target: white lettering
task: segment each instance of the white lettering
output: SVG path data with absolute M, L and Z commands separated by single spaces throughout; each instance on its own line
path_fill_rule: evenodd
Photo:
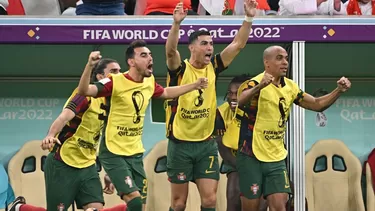
M 159 36 L 158 31 L 154 30 L 112 30 L 112 37 L 117 40 L 120 39 L 132 39 L 130 40 L 137 39 L 141 39 L 145 40 L 152 39 L 157 39 Z M 169 30 L 165 30 L 163 31 L 167 31 Z
M 0 120 L 52 120 L 52 116 L 53 114 L 52 110 L 32 109 L 24 110 L 26 109 L 20 109 L 20 110 L 9 112 L 11 111 L 0 113 Z
M 371 99 L 365 98 L 367 99 L 362 99 L 362 106 L 365 107 L 375 107 L 375 99 Z
M 356 120 L 358 121 L 361 120 L 375 120 L 375 112 L 371 113 L 367 113 L 362 110 L 356 111 L 351 111 L 347 109 L 342 109 L 340 113 L 340 116 L 345 120 L 351 123 Z
M 254 36 L 257 38 L 279 38 L 280 36 L 280 32 L 283 27 L 263 27 L 265 28 L 257 27 L 253 27 L 251 30 L 249 38 L 254 38 Z
M 214 38 L 221 37 L 222 37 L 222 33 L 225 31 L 221 28 L 217 29 L 217 34 L 216 32 Z
M 167 39 L 169 32 L 169 30 L 162 30 L 160 33 L 160 37 L 163 39 Z M 180 39 L 181 37 L 181 32 L 185 33 L 184 32 L 186 31 L 180 29 L 179 33 L 180 31 Z
M 159 38 L 166 40 L 170 31 L 166 29 L 161 31 L 150 29 L 146 30 L 90 30 L 83 30 L 83 39 L 100 40 L 108 39 L 121 40 L 127 39 L 128 40 L 140 39 L 147 40 L 154 40 Z M 195 29 L 193 26 L 189 26 L 189 29 L 179 29 L 179 38 L 185 36 L 189 36 L 197 30 L 209 31 L 213 38 L 224 38 L 233 39 L 236 35 L 238 33 L 238 29 L 232 29 L 226 30 L 220 27 L 208 30 L 208 28 L 203 26 Z M 253 27 L 249 36 L 251 38 L 257 38 L 262 39 L 266 38 L 269 39 L 276 38 L 280 37 L 280 31 L 285 27 Z
M 179 38 L 181 38 L 184 34 L 185 36 L 185 31 L 181 29 L 179 31 Z M 169 34 L 169 31 L 168 32 Z
M 42 107 L 50 108 L 55 107 L 58 105 L 59 105 L 59 99 L 53 98 L 0 98 L 0 108 L 30 108 L 35 106 Z
M 99 40 L 110 39 L 111 39 L 110 32 L 109 34 L 108 30 L 83 30 L 83 39 Z
M 124 36 L 125 30 L 112 30 L 112 35 L 113 39 L 117 39 L 116 40 L 120 39 L 124 39 Z
M 83 30 L 83 38 L 84 40 L 88 39 L 88 38 L 91 34 L 91 30 Z M 93 39 L 92 37 L 91 39 Z
M 371 99 L 365 98 L 361 100 L 358 98 L 345 98 L 341 99 L 338 99 L 335 104 L 337 106 L 335 107 L 348 108 L 360 108 L 361 106 L 366 107 L 371 107 L 375 105 L 375 99 Z

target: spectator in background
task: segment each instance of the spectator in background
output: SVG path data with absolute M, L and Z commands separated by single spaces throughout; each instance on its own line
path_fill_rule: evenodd
M 60 4 L 59 0 L 11 0 L 7 9 L 8 16 L 9 15 L 42 15 L 57 16 L 61 15 L 61 11 Z
M 0 15 L 7 15 L 7 9 L 9 2 L 8 4 L 8 0 L 0 0 Z
M 75 7 L 76 0 L 20 0 L 0 0 L 0 4 L 4 6 L 4 1 L 6 5 L 5 7 L 8 15 L 47 15 L 52 16 L 67 15 L 71 15 L 67 9 L 69 8 Z M 0 5 L 0 11 L 1 7 Z M 9 1 L 9 6 L 8 4 Z
M 280 6 L 279 11 L 279 15 L 283 15 L 287 16 L 294 15 L 345 15 L 346 11 L 345 7 L 341 1 L 342 0 L 280 0 L 279 5 Z
M 80 0 L 77 2 L 76 11 L 76 15 L 125 15 L 124 9 L 125 7 L 124 0 Z
M 244 10 L 244 0 L 225 0 L 225 2 L 231 2 L 230 6 L 231 5 L 235 6 L 234 7 L 234 15 L 245 15 Z M 258 5 L 257 8 L 257 16 L 261 16 L 265 15 L 270 11 L 270 7 L 268 4 L 267 0 L 257 0 Z
M 176 5 L 181 1 L 179 0 L 137 0 L 137 4 L 138 10 L 136 9 L 139 13 L 146 15 L 172 15 Z M 184 8 L 188 10 L 188 15 L 197 15 L 197 13 L 196 12 L 192 10 L 191 1 L 192 0 L 183 0 L 183 2 Z
M 375 0 L 349 0 L 347 6 L 347 14 L 350 15 L 375 15 Z
M 278 10 L 279 12 L 279 0 L 269 0 L 267 1 L 269 6 L 270 6 L 270 11 L 276 11 L 276 15 Z
M 125 6 L 125 14 L 130 15 L 134 15 L 135 11 L 135 7 L 137 0 L 124 0 Z
M 200 3 L 198 11 L 199 16 L 200 15 L 207 15 L 205 14 L 212 15 L 245 15 L 244 10 L 244 0 L 201 0 Z M 258 5 L 257 8 L 257 14 L 255 15 L 259 16 L 266 15 L 270 10 L 267 0 L 257 0 Z

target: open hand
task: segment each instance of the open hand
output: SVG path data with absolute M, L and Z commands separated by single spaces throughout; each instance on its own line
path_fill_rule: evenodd
M 256 9 L 258 4 L 256 0 L 245 0 L 244 5 L 244 10 L 247 17 L 254 17 L 256 15 L 257 9 Z
M 187 9 L 185 10 L 184 11 L 183 4 L 183 0 L 180 0 L 180 1 L 176 6 L 174 10 L 173 15 L 174 22 L 179 23 L 180 23 L 184 20 L 187 15 L 188 11 Z

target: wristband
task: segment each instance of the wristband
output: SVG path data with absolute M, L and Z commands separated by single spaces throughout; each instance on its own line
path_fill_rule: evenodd
M 245 16 L 245 21 L 250 23 L 251 22 L 253 21 L 253 17 L 251 17 Z

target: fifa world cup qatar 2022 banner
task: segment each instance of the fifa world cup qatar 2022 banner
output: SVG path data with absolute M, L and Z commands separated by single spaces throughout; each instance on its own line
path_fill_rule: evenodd
M 0 19 L 0 43 L 25 43 L 58 44 L 72 44 L 76 43 L 85 44 L 126 44 L 136 39 L 142 39 L 146 41 L 150 44 L 165 44 L 172 21 L 172 17 L 152 18 L 148 17 L 142 18 L 129 18 L 129 16 L 120 18 L 9 18 L 4 18 Z M 303 18 L 255 18 L 253 24 L 252 31 L 249 37 L 249 42 L 290 42 L 295 41 L 318 42 L 375 42 L 375 18 L 321 18 L 305 17 Z M 180 30 L 180 43 L 187 43 L 189 34 L 197 30 L 207 30 L 211 32 L 215 43 L 227 43 L 232 41 L 242 23 L 243 18 L 234 17 L 210 18 L 187 18 L 182 24 Z

